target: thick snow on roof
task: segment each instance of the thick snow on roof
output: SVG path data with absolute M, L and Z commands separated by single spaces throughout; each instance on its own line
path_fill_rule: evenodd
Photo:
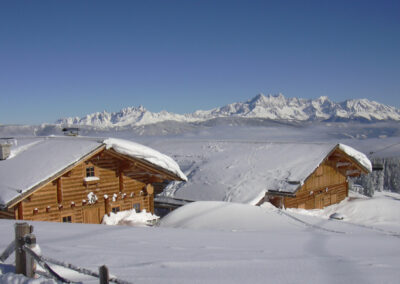
M 189 177 L 190 182 L 183 184 L 170 184 L 164 194 L 173 197 L 191 200 L 202 200 L 225 201 L 254 204 L 260 201 L 267 191 L 276 191 L 288 193 L 294 193 L 337 145 L 330 143 L 282 143 L 227 141 L 175 141 L 169 150 L 166 146 L 160 147 L 167 153 L 173 152 L 176 159 Z M 358 160 L 357 151 L 353 150 L 352 157 Z
M 94 139 L 80 139 L 68 137 L 47 137 L 43 138 L 32 138 L 18 139 L 16 144 L 11 149 L 11 156 L 6 160 L 0 162 L 0 204 L 4 205 L 16 197 L 21 193 L 26 191 L 77 161 L 83 156 L 98 148 L 101 144 Z
M 357 161 L 366 169 L 370 172 L 372 172 L 372 166 L 371 162 L 366 155 L 360 152 L 349 146 L 343 144 L 339 144 L 338 147 L 339 149 L 343 151 L 348 155 Z
M 216 201 L 197 201 L 178 208 L 161 219 L 160 226 L 174 228 L 197 229 L 219 230 L 232 231 L 238 230 L 243 231 L 271 231 L 277 228 L 283 232 L 287 232 L 293 229 L 293 225 L 287 222 L 286 216 L 278 214 L 279 210 L 270 203 L 263 204 L 262 207 L 244 204 Z M 208 217 L 212 214 L 212 218 Z
M 83 137 L 35 137 L 33 138 L 17 138 L 11 149 L 11 154 L 9 158 L 0 162 L 0 205 L 4 205 L 11 201 L 20 194 L 32 188 L 41 182 L 53 176 L 67 167 L 98 148 L 104 145 L 108 148 L 112 148 L 121 153 L 144 160 L 175 174 L 186 181 L 186 177 L 180 170 L 178 165 L 170 158 L 154 150 L 139 144 L 118 139 L 103 139 Z
M 187 177 L 183 174 L 178 165 L 173 159 L 168 156 L 161 153 L 153 149 L 137 143 L 130 141 L 119 139 L 114 138 L 110 138 L 104 141 L 108 150 L 110 147 L 119 153 L 136 158 L 142 159 L 169 171 L 175 174 L 181 178 L 181 179 L 186 181 Z

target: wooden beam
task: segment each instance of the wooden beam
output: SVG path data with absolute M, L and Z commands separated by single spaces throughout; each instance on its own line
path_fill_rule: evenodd
M 23 211 L 23 203 L 22 201 L 18 203 L 17 208 L 18 208 L 17 211 L 18 214 L 17 219 L 20 220 L 24 220 Z
M 149 178 L 149 182 L 152 183 L 161 183 L 165 180 L 161 178 L 156 176 L 152 176 Z
M 351 162 L 356 169 L 360 170 L 360 172 L 365 174 L 369 173 L 367 169 L 355 159 L 352 157 L 346 154 L 346 153 L 339 149 L 336 149 L 334 154 L 338 153 L 343 156 L 345 160 Z
M 63 200 L 62 183 L 62 179 L 61 177 L 57 179 L 57 200 L 58 204 L 61 204 Z
M 112 149 L 107 149 L 107 153 L 113 156 L 118 157 L 121 159 L 121 157 L 130 161 L 136 166 L 138 167 L 146 170 L 153 174 L 160 174 L 166 177 L 166 179 L 173 180 L 182 180 L 180 177 L 173 173 L 158 166 L 144 160 L 138 158 L 134 158 L 129 156 L 123 155 L 119 153 Z
M 108 198 L 104 198 L 105 214 L 107 214 L 107 216 L 110 216 L 110 209 L 109 196 Z
M 346 175 L 349 176 L 357 176 L 361 174 L 361 171 L 358 169 L 349 169 L 346 171 Z
M 63 177 L 70 177 L 72 173 L 71 169 L 70 171 L 69 171 L 62 176 Z
M 338 168 L 343 167 L 347 167 L 352 165 L 352 163 L 348 162 L 339 162 L 339 160 L 336 164 L 337 169 Z
M 124 191 L 124 175 L 123 171 L 120 171 L 119 174 L 119 191 L 122 192 Z

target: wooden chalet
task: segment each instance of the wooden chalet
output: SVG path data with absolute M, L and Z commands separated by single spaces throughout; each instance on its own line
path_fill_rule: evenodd
M 0 160 L 0 218 L 23 220 L 29 220 L 99 224 L 106 213 L 134 209 L 139 212 L 144 209 L 149 212 L 154 212 L 154 185 L 174 180 L 186 180 L 185 176 L 180 170 L 178 165 L 171 158 L 145 146 L 124 140 L 116 139 L 102 139 L 75 137 L 44 137 L 18 139 L 16 145 L 9 143 L 4 144 L 0 147 L 11 155 Z
M 349 193 L 348 177 L 355 177 L 364 174 L 368 174 L 373 170 L 370 162 L 366 156 L 350 147 L 342 144 L 338 144 L 329 150 L 325 156 L 324 151 L 317 152 L 322 161 L 315 165 L 315 167 L 307 167 L 297 179 L 286 180 L 277 188 L 269 188 L 264 197 L 260 201 L 258 205 L 268 201 L 277 207 L 284 208 L 320 209 L 330 205 L 338 203 L 346 198 Z M 308 153 L 308 159 L 315 159 L 312 153 Z M 322 147 L 320 145 L 315 147 Z M 296 166 L 301 167 L 301 165 Z

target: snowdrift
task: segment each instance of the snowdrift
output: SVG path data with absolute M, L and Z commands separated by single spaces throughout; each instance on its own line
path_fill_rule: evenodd
M 260 207 L 244 204 L 226 202 L 210 201 L 198 201 L 186 205 L 177 209 L 166 216 L 160 221 L 160 226 L 167 227 L 193 229 L 227 230 L 230 231 L 254 231 L 277 230 L 290 230 L 293 226 L 285 222 L 286 218 L 278 214 L 278 209 L 271 205 Z
M 299 214 L 318 217 L 327 218 L 332 214 L 336 212 L 344 216 L 343 221 L 352 223 L 389 229 L 400 232 L 400 194 L 387 192 L 375 192 L 375 196 L 371 198 L 350 191 L 350 197 L 338 204 L 332 205 L 320 210 L 288 209 L 287 211 Z
M 134 208 L 130 210 L 127 210 L 115 213 L 110 212 L 110 216 L 104 215 L 103 219 L 102 224 L 111 225 L 125 225 L 139 227 L 150 226 L 157 222 L 159 217 L 143 210 L 142 212 L 136 212 Z

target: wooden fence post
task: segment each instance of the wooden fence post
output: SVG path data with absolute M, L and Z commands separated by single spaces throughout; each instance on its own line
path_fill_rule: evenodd
M 100 284 L 109 284 L 109 274 L 108 269 L 106 265 L 104 265 L 99 267 L 99 274 Z
M 15 223 L 15 258 L 16 274 L 24 274 L 26 271 L 26 258 L 25 253 L 22 248 L 25 242 L 23 237 L 27 234 L 31 233 L 31 229 L 33 232 L 33 227 L 29 226 L 29 224 L 24 222 L 25 223 Z
M 29 277 L 30 278 L 34 278 L 36 270 L 36 267 L 34 259 L 31 255 L 26 253 L 26 269 L 25 276 Z M 24 236 L 25 242 L 25 243 L 29 248 L 33 249 L 36 245 L 36 236 L 33 234 L 28 234 Z

